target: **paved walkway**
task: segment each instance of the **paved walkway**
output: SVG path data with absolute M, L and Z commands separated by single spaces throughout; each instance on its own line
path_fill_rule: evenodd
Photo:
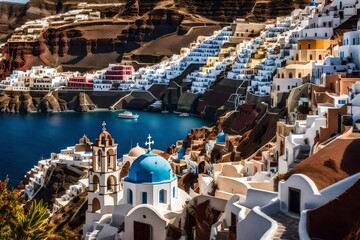
M 283 213 L 280 212 L 269 216 L 276 221 L 278 225 L 278 229 L 273 239 L 276 240 L 284 239 L 291 240 L 298 240 L 299 238 L 298 231 L 299 219 L 295 218 L 293 218 Z

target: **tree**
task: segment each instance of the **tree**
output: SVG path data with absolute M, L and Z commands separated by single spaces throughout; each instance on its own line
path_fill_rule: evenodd
M 25 212 L 23 205 L 23 200 L 20 196 L 20 192 L 16 190 L 8 190 L 7 185 L 9 180 L 7 177 L 4 181 L 0 181 L 0 239 L 8 240 L 12 239 L 23 240 L 35 240 L 46 239 L 50 237 L 54 230 L 53 225 L 49 224 L 48 221 L 50 215 L 46 207 L 42 201 L 38 202 L 32 202 L 29 210 Z
M 48 223 L 48 219 L 50 216 L 45 203 L 45 206 L 41 199 L 39 202 L 35 201 L 31 204 L 30 208 L 27 214 L 22 211 L 16 214 L 15 218 L 10 221 L 10 225 L 12 230 L 11 235 L 14 239 L 22 240 L 41 239 L 47 239 L 51 235 L 54 230 L 54 227 Z
M 0 235 L 0 239 L 6 239 L 11 230 L 9 223 L 12 218 L 19 212 L 24 211 L 19 203 L 19 193 L 15 191 L 11 191 L 7 189 L 7 185 L 9 180 L 7 177 L 4 182 L 0 180 L 0 230 L 1 228 Z

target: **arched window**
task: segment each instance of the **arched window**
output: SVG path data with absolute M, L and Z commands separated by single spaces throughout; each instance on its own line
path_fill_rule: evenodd
M 319 60 L 322 60 L 322 55 L 319 55 Z
M 298 78 L 301 78 L 302 76 L 302 74 L 300 73 L 298 73 Z
M 97 175 L 94 175 L 93 180 L 93 191 L 95 192 L 99 191 L 99 179 Z
M 100 209 L 100 201 L 96 198 L 94 198 L 92 202 L 92 212 L 96 212 L 97 211 Z
M 299 61 L 299 54 L 296 54 L 296 61 Z
M 107 190 L 111 192 L 116 192 L 116 178 L 113 176 L 109 176 L 107 180 Z
M 97 161 L 97 166 L 96 170 L 97 170 L 101 169 L 102 165 L 101 167 L 102 152 L 99 148 L 98 152 Z
M 291 72 L 289 74 L 289 78 L 293 78 L 293 76 Z
M 284 73 L 283 74 L 282 72 L 281 77 L 284 78 Z
M 113 149 L 109 149 L 106 154 L 107 158 L 107 166 L 108 170 L 115 170 L 117 165 L 116 155 Z
M 309 59 L 312 60 L 313 58 L 312 54 L 310 54 Z
M 165 196 L 166 198 L 165 194 L 165 190 L 163 189 L 159 191 L 159 203 L 166 203 L 166 199 Z
M 131 189 L 128 189 L 128 192 L 127 201 L 129 204 L 133 204 L 133 193 Z
M 111 163 L 110 156 L 107 152 L 106 158 L 107 166 L 107 167 L 108 172 L 111 168 Z

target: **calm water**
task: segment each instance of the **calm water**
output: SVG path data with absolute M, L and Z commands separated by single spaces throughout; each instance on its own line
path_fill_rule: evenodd
M 0 179 L 2 180 L 9 174 L 11 187 L 15 187 L 22 179 L 25 173 L 41 158 L 49 158 L 51 152 L 60 152 L 60 150 L 76 144 L 85 133 L 93 143 L 97 136 L 102 130 L 101 122 L 106 121 L 106 128 L 118 144 L 118 157 L 121 157 L 123 153 L 127 153 L 131 146 L 135 146 L 137 142 L 144 147 L 147 135 L 150 133 L 155 141 L 154 148 L 166 150 L 168 146 L 180 139 L 184 139 L 191 128 L 207 125 L 209 122 L 205 120 L 191 117 L 180 117 L 174 114 L 149 113 L 145 112 L 137 112 L 140 116 L 137 120 L 119 119 L 117 116 L 118 112 L 104 112 L 74 113 L 35 114 L 0 114 Z

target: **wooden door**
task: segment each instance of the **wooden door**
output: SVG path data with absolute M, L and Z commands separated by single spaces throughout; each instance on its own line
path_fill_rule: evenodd
M 152 236 L 151 225 L 135 221 L 134 224 L 134 240 L 152 240 Z

